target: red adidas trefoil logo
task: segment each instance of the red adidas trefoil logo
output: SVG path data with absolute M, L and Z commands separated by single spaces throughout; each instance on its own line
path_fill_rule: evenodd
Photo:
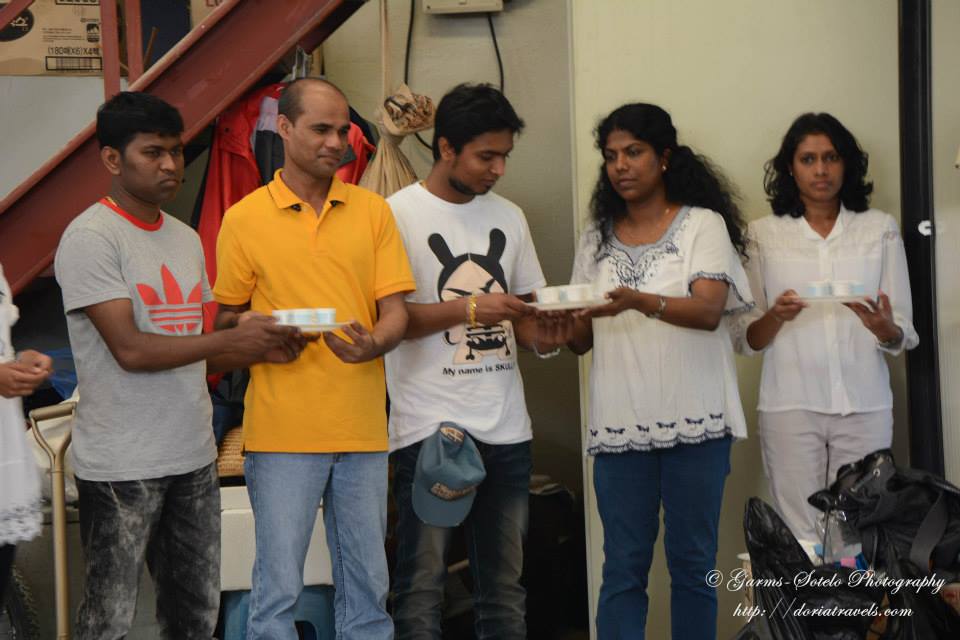
M 161 268 L 161 275 L 166 301 L 150 285 L 139 283 L 136 286 L 140 296 L 147 309 L 152 323 L 165 332 L 175 334 L 192 334 L 202 321 L 202 285 L 199 281 L 187 297 L 185 304 L 181 287 L 165 264 Z

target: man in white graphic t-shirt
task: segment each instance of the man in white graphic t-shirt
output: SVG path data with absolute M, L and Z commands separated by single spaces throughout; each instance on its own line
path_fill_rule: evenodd
M 527 526 L 531 428 L 517 362 L 517 344 L 544 354 L 556 348 L 563 338 L 537 321 L 529 302 L 532 292 L 545 283 L 522 209 L 490 191 L 505 170 L 506 160 L 524 124 L 505 97 L 490 85 L 458 85 L 441 100 L 436 113 L 433 153 L 435 162 L 427 179 L 401 190 L 388 199 L 405 244 L 418 289 L 407 297 L 409 322 L 404 341 L 385 358 L 391 406 L 389 421 L 390 447 L 395 468 L 394 493 L 398 508 L 394 617 L 397 639 L 441 637 L 440 620 L 447 548 L 455 525 L 465 525 L 474 584 L 477 638 L 525 638 L 525 591 L 520 583 Z M 483 466 L 477 469 L 476 450 Z

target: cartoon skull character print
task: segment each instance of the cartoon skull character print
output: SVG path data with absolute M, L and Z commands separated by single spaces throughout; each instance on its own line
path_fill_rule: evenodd
M 435 233 L 429 236 L 428 245 L 443 266 L 438 279 L 438 294 L 441 301 L 448 301 L 474 294 L 508 293 L 508 287 L 503 269 L 500 263 L 506 244 L 505 234 L 499 228 L 493 228 L 489 235 L 489 247 L 486 254 L 465 253 L 454 257 L 442 235 Z M 476 363 L 486 356 L 496 355 L 502 360 L 510 359 L 515 347 L 511 344 L 514 340 L 512 324 L 506 320 L 496 324 L 471 328 L 465 323 L 443 332 L 443 339 L 450 345 L 458 345 L 453 360 L 454 364 Z

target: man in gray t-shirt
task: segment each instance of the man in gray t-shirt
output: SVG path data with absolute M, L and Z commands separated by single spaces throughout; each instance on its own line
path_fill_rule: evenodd
M 192 229 L 159 209 L 177 193 L 183 176 L 182 119 L 175 108 L 148 94 L 121 92 L 98 110 L 97 129 L 102 161 L 113 176 L 110 194 L 79 215 L 64 232 L 55 260 L 79 382 L 80 402 L 73 432 L 72 454 L 79 488 L 81 533 L 86 565 L 85 587 L 76 625 L 77 639 L 125 637 L 132 623 L 142 565 L 146 559 L 157 589 L 157 616 L 165 638 L 211 638 L 219 605 L 220 511 L 210 401 L 205 382 L 206 370 L 225 370 L 261 361 L 285 362 L 296 358 L 305 343 L 300 334 L 261 315 L 249 314 L 233 329 L 203 335 L 203 304 L 212 300 L 199 238 Z
M 188 226 L 163 212 L 155 225 L 145 225 L 105 198 L 90 207 L 72 222 L 62 237 L 56 260 L 56 272 L 63 291 L 64 306 L 74 356 L 81 375 L 81 398 L 71 450 L 77 475 L 85 480 L 102 481 L 142 479 L 186 473 L 211 463 L 217 457 L 211 425 L 211 403 L 205 386 L 206 364 L 201 360 L 166 370 L 134 372 L 126 371 L 84 309 L 111 300 L 125 300 L 132 308 L 134 325 L 139 332 L 175 336 L 197 336 L 201 335 L 203 304 L 211 299 L 198 235 Z

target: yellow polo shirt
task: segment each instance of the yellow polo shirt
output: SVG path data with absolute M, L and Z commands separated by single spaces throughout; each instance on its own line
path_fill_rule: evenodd
M 285 185 L 278 170 L 272 182 L 247 196 L 226 212 L 217 241 L 218 272 L 213 294 L 218 302 L 229 305 L 250 303 L 252 309 L 267 315 L 278 308 L 335 307 L 337 322 L 357 320 L 370 331 L 377 319 L 376 301 L 391 294 L 415 290 L 415 282 L 390 207 L 380 195 L 334 178 L 320 215 Z M 385 451 L 388 445 L 385 406 L 386 391 L 382 358 L 359 364 L 344 364 L 321 340 L 308 345 L 296 362 L 285 364 L 258 364 L 251 367 L 251 381 L 245 397 L 244 444 L 248 451 L 287 452 L 346 452 Z

